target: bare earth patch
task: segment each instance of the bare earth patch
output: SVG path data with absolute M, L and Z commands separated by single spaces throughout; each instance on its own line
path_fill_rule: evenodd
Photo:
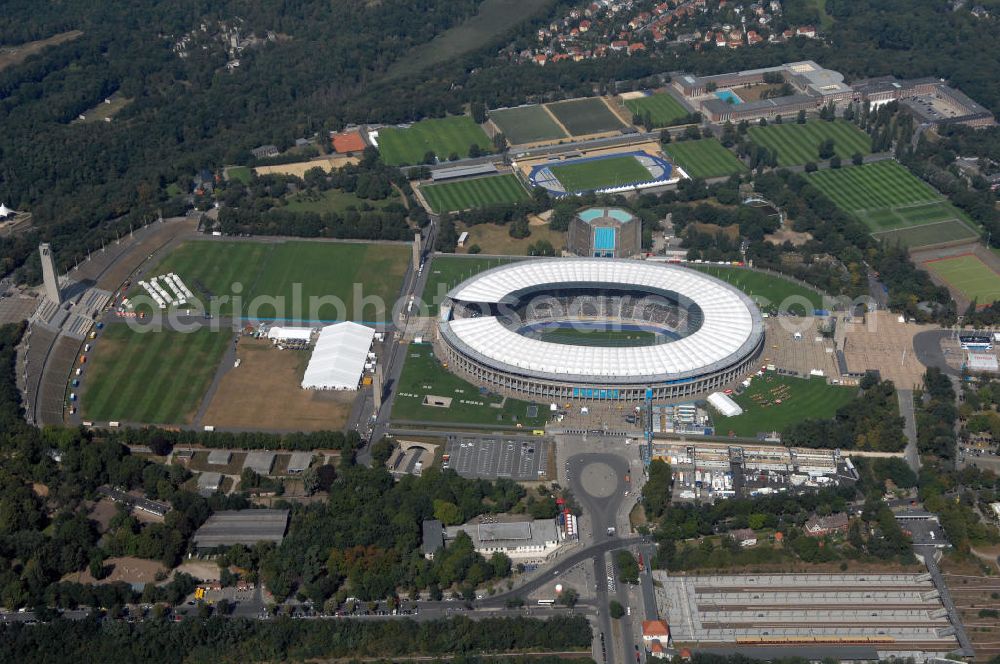
M 0 70 L 19 64 L 32 55 L 39 53 L 48 47 L 77 39 L 85 33 L 79 30 L 73 30 L 54 35 L 48 38 L 25 43 L 20 45 L 0 48 Z
M 67 575 L 61 580 L 87 584 L 95 584 L 100 585 L 122 581 L 130 584 L 147 583 L 156 583 L 155 578 L 158 572 L 168 573 L 169 569 L 157 561 L 131 557 L 115 557 L 106 559 L 105 565 L 111 568 L 111 572 L 106 578 L 99 580 L 94 579 L 87 570 Z

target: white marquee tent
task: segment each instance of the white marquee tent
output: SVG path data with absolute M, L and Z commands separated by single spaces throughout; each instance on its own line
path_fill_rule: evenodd
M 716 392 L 709 395 L 707 398 L 708 403 L 717 409 L 724 417 L 731 417 L 739 415 L 743 413 L 743 409 L 732 399 L 727 395 L 721 392 Z
M 368 353 L 371 347 L 375 332 L 373 328 L 351 322 L 342 322 L 322 328 L 308 364 L 301 384 L 304 389 L 343 390 L 356 390 L 361 379 Z
M 312 331 L 310 328 L 302 328 L 274 326 L 269 329 L 267 333 L 267 338 L 275 343 L 291 341 L 302 341 L 307 342 L 310 340 Z

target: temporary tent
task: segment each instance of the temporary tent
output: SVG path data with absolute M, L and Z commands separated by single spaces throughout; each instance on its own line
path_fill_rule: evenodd
M 724 417 L 732 417 L 742 414 L 743 410 L 737 403 L 728 396 L 720 392 L 716 392 L 709 395 L 707 399 L 708 403 L 721 413 Z
M 360 382 L 369 350 L 374 336 L 374 329 L 352 322 L 345 322 L 322 327 L 301 384 L 306 389 L 341 390 L 355 390 Z

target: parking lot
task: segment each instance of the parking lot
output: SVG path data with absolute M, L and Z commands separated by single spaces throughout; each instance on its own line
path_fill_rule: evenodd
M 452 468 L 463 477 L 488 479 L 507 478 L 519 481 L 534 481 L 546 479 L 546 469 L 551 441 L 540 438 L 449 437 L 445 450 L 446 460 L 443 465 Z

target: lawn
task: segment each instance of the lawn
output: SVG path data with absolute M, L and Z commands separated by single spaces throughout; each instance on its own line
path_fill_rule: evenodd
M 435 256 L 430 264 L 423 269 L 430 270 L 421 299 L 429 308 L 429 315 L 437 315 L 437 304 L 447 292 L 463 281 L 485 270 L 505 264 L 518 259 L 510 258 L 487 258 L 448 256 Z
M 530 246 L 535 243 L 544 240 L 551 243 L 557 254 L 566 246 L 566 231 L 553 231 L 548 224 L 544 225 L 530 225 L 530 236 L 523 238 L 515 238 L 510 236 L 508 225 L 488 223 L 483 223 L 470 226 L 459 225 L 458 232 L 466 231 L 470 234 L 464 248 L 457 249 L 459 253 L 466 252 L 474 245 L 478 245 L 482 254 L 512 256 L 527 256 Z
M 760 308 L 772 312 L 782 309 L 782 304 L 790 298 L 795 298 L 783 307 L 787 311 L 801 315 L 812 314 L 812 311 L 806 311 L 801 298 L 808 301 L 814 309 L 822 309 L 822 296 L 813 290 L 780 276 L 737 267 L 710 265 L 689 264 L 689 267 L 716 277 L 736 287 L 752 297 Z
M 755 144 L 777 152 L 778 166 L 788 166 L 820 161 L 818 151 L 821 143 L 827 139 L 834 139 L 835 154 L 848 161 L 856 152 L 864 155 L 871 154 L 871 139 L 853 124 L 843 120 L 831 122 L 820 120 L 812 120 L 802 125 L 792 122 L 786 122 L 782 124 L 771 124 L 765 127 L 753 126 L 749 127 L 749 137 Z
M 725 148 L 717 139 L 710 138 L 701 140 L 677 142 L 664 146 L 665 153 L 692 178 L 710 178 L 727 176 L 746 172 L 748 168 L 730 151 Z
M 638 116 L 640 120 L 645 113 L 650 113 L 653 127 L 665 127 L 675 124 L 689 115 L 688 110 L 669 93 L 660 93 L 637 98 L 625 100 L 624 104 L 634 116 Z
M 399 203 L 399 196 L 394 192 L 387 198 L 380 200 L 363 199 L 350 192 L 338 189 L 330 189 L 325 191 L 307 191 L 295 194 L 287 198 L 286 210 L 292 212 L 313 212 L 323 214 L 333 212 L 342 213 L 351 208 L 359 210 L 367 208 L 380 208 L 394 202 Z
M 754 377 L 749 388 L 732 398 L 744 409 L 743 414 L 729 418 L 714 414 L 713 418 L 717 435 L 726 436 L 732 434 L 742 437 L 754 438 L 761 432 L 782 431 L 791 425 L 810 418 L 821 419 L 831 419 L 839 408 L 850 402 L 858 392 L 852 388 L 829 385 L 824 378 L 816 377 L 805 379 L 779 375 L 773 372 L 767 372 L 762 376 Z
M 139 333 L 124 324 L 111 324 L 106 327 L 94 345 L 86 369 L 81 396 L 81 413 L 86 419 L 101 421 L 121 421 L 156 424 L 190 424 L 232 337 L 230 330 L 214 331 L 205 328 L 189 333 L 166 331 Z
M 930 187 L 895 161 L 886 160 L 870 164 L 818 171 L 808 175 L 809 181 L 841 208 L 862 220 L 877 237 L 893 242 L 898 238 L 908 246 L 924 246 L 964 238 L 974 238 L 977 234 L 966 216 Z
M 512 145 L 524 144 L 542 141 L 557 140 L 566 138 L 567 134 L 554 120 L 547 110 L 541 105 L 526 106 L 490 111 L 490 117 Z
M 411 250 L 407 245 L 294 241 L 274 243 L 194 240 L 182 244 L 156 267 L 145 272 L 146 277 L 175 272 L 203 303 L 214 297 L 239 295 L 240 312 L 246 317 L 325 321 L 349 319 L 360 321 L 384 320 L 389 313 L 379 314 L 376 307 L 368 304 L 360 311 L 361 299 L 373 299 L 383 301 L 388 311 L 397 299 Z M 234 309 L 232 301 L 217 303 L 216 315 L 231 315 Z M 361 284 L 360 293 L 354 293 L 354 284 Z
M 431 344 L 410 344 L 406 350 L 406 357 L 393 404 L 392 419 L 448 423 L 489 424 L 508 426 L 541 427 L 545 422 L 548 409 L 537 407 L 536 417 L 528 417 L 527 410 L 532 404 L 516 399 L 481 393 L 479 388 L 451 373 L 435 356 Z M 452 398 L 450 408 L 424 405 L 423 400 L 426 395 Z
M 529 200 L 528 193 L 515 174 L 507 174 L 421 186 L 421 191 L 434 213 L 450 212 L 503 203 L 510 203 Z
M 415 123 L 406 128 L 396 127 L 384 127 L 378 131 L 378 146 L 384 161 L 391 165 L 418 164 L 423 163 L 427 152 L 432 152 L 437 155 L 439 161 L 447 160 L 453 154 L 457 154 L 461 157 L 468 157 L 471 144 L 476 144 L 484 152 L 492 151 L 492 143 L 484 131 L 467 116 L 454 116 L 445 118 L 426 119 Z
M 975 300 L 979 305 L 987 305 L 1000 299 L 1000 276 L 978 257 L 972 254 L 938 259 L 926 262 L 925 266 L 937 275 L 954 289 L 958 291 L 969 301 Z
M 594 97 L 552 103 L 545 105 L 572 136 L 577 136 L 616 131 L 621 129 L 625 126 L 618 117 L 607 105 L 602 98 Z
M 250 184 L 252 176 L 251 169 L 245 166 L 234 166 L 226 169 L 226 174 L 229 180 L 232 180 L 240 182 L 244 184 Z
M 622 155 L 550 166 L 551 173 L 561 182 L 567 192 L 585 192 L 651 181 L 653 177 L 647 168 L 632 155 Z

